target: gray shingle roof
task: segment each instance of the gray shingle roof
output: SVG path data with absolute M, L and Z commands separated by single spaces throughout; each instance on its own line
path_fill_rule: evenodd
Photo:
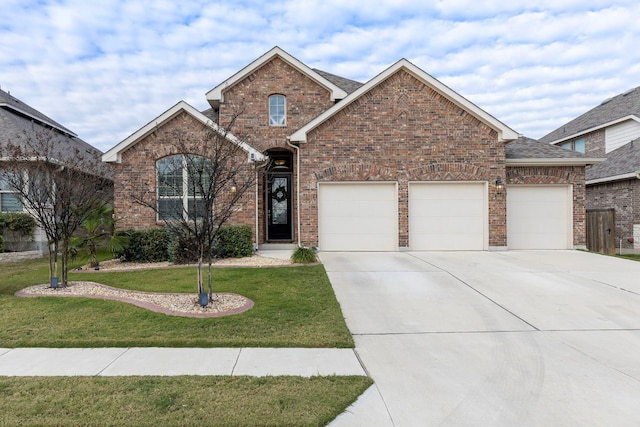
M 628 116 L 633 115 L 640 117 L 640 87 L 637 87 L 602 102 L 601 104 L 546 135 L 540 139 L 541 142 L 550 143 L 569 137 L 589 129 L 603 125 Z
M 528 137 L 522 136 L 516 140 L 509 143 L 505 146 L 506 158 L 509 159 L 588 159 L 589 157 L 581 153 L 575 151 L 564 149 L 558 146 L 550 145 Z
M 363 85 L 362 83 L 342 77 L 333 74 L 317 69 L 312 69 L 317 73 L 349 94 L 353 92 Z
M 0 147 L 10 141 L 17 143 L 23 141 L 25 132 L 29 135 L 39 130 L 51 129 L 55 129 L 61 144 L 66 144 L 70 147 L 76 147 L 79 149 L 91 151 L 101 154 L 101 151 L 77 137 L 75 133 L 38 111 L 4 91 L 0 90 Z
M 588 169 L 586 173 L 586 180 L 592 180 L 601 179 L 634 173 L 640 169 L 640 138 L 626 144 L 607 154 L 607 159 L 603 162 Z

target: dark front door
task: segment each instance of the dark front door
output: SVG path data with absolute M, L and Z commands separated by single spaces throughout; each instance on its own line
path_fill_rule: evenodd
M 267 215 L 267 240 L 292 240 L 292 214 L 291 191 L 291 173 L 286 173 L 276 174 L 274 173 L 269 175 L 267 182 L 267 205 L 268 210 Z

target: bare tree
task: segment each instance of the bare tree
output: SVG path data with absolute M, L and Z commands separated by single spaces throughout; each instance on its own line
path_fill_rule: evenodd
M 58 279 L 58 254 L 60 254 L 61 286 L 66 286 L 68 282 L 67 278 L 70 242 L 72 235 L 96 207 L 109 200 L 112 194 L 111 183 L 108 166 L 101 162 L 100 152 L 83 143 L 77 143 L 54 129 L 43 128 L 39 130 L 24 131 L 16 140 L 10 140 L 0 148 L 0 170 L 6 183 L 19 197 L 26 210 L 33 215 L 39 225 L 46 235 L 48 242 L 50 283 L 55 284 Z
M 243 148 L 244 144 L 226 129 L 212 124 L 195 128 L 191 125 L 183 123 L 168 129 L 156 129 L 154 144 L 167 148 L 172 154 L 157 160 L 156 165 L 157 183 L 143 182 L 140 188 L 133 190 L 130 195 L 135 202 L 154 211 L 158 219 L 164 222 L 174 235 L 193 243 L 191 255 L 198 263 L 197 288 L 200 295 L 205 294 L 203 266 L 207 263 L 208 300 L 213 298 L 212 267 L 214 259 L 214 246 L 220 229 L 232 216 L 238 203 L 249 190 L 253 188 L 255 181 L 255 165 L 250 159 L 249 153 Z M 136 185 L 125 185 L 134 189 Z

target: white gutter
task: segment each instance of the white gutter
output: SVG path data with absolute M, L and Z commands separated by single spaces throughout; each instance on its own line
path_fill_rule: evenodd
M 595 179 L 592 180 L 588 180 L 584 183 L 587 185 L 591 185 L 609 182 L 621 180 L 632 179 L 640 179 L 640 170 L 630 173 L 613 176 Z
M 256 167 L 255 195 L 255 246 L 254 250 L 257 251 L 259 246 L 259 187 L 259 174 L 258 169 L 266 166 L 267 162 L 266 161 Z
M 302 247 L 301 242 L 301 232 L 300 209 L 300 162 L 299 147 L 291 144 L 289 137 L 286 140 L 287 145 L 295 149 L 296 153 L 296 217 L 297 227 L 298 247 Z
M 579 166 L 599 164 L 607 159 L 602 158 L 526 158 L 522 159 L 508 159 L 504 162 L 506 166 Z
M 632 120 L 640 123 L 640 119 L 635 115 L 630 115 L 608 122 L 604 123 L 582 131 L 577 132 L 572 134 L 555 140 L 547 143 L 551 145 L 555 145 L 561 142 L 567 141 L 589 133 L 621 123 L 627 121 Z

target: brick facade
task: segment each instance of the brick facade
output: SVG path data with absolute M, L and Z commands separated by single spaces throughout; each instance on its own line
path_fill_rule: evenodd
M 331 90 L 277 54 L 220 91 L 217 122 L 263 154 L 290 153 L 293 159 L 291 166 L 293 209 L 292 241 L 299 241 L 306 246 L 318 246 L 318 184 L 322 182 L 369 181 L 393 182 L 398 184 L 398 242 L 400 247 L 409 247 L 409 182 L 431 181 L 488 182 L 488 247 L 507 247 L 506 191 L 497 192 L 494 183 L 499 178 L 506 184 L 573 184 L 574 240 L 575 246 L 584 246 L 585 234 L 584 167 L 505 167 L 505 142 L 499 141 L 500 124 L 494 129 L 472 114 L 473 108 L 464 103 L 456 103 L 436 90 L 407 67 L 399 67 L 308 132 L 296 149 L 288 144 L 289 137 L 335 105 Z M 177 127 L 200 129 L 204 125 L 190 115 L 184 113 L 167 122 L 156 132 L 143 138 L 121 153 L 122 162 L 115 165 L 116 199 L 115 206 L 120 228 L 144 228 L 161 226 L 152 210 L 136 204 L 128 195 L 145 184 L 155 184 L 155 163 L 159 158 L 176 153 L 172 145 L 157 136 L 157 132 L 167 134 Z M 259 244 L 266 242 L 265 164 L 250 171 L 258 176 L 255 189 L 245 196 L 231 222 L 251 224 Z M 286 125 L 270 126 L 268 98 L 275 93 L 286 98 Z M 591 141 L 587 140 L 587 149 L 597 142 L 598 135 Z M 301 235 L 297 235 L 298 203 Z
M 171 139 L 171 135 L 177 130 L 186 137 L 191 134 L 193 142 L 183 144 L 194 147 L 189 151 L 196 153 L 202 152 L 200 147 L 202 143 L 200 136 L 203 128 L 202 124 L 186 113 L 182 113 L 174 118 L 124 152 L 120 163 L 114 163 L 114 209 L 117 220 L 117 229 L 143 229 L 164 226 L 163 221 L 157 221 L 156 212 L 151 208 L 142 205 L 136 202 L 133 198 L 142 196 L 143 192 L 147 192 L 148 201 L 154 199 L 156 192 L 156 161 L 169 155 L 182 154 Z M 236 206 L 236 211 L 230 222 L 253 226 L 255 222 L 255 199 L 252 191 L 248 191 L 243 198 Z M 253 174 L 244 152 L 239 152 L 238 162 L 248 165 L 245 174 Z
M 334 105 L 329 91 L 278 57 L 275 58 L 258 69 L 224 92 L 224 102 L 220 107 L 220 120 L 222 124 L 233 123 L 231 129 L 234 134 L 241 137 L 256 149 L 267 154 L 271 151 L 286 151 L 291 152 L 295 150 L 287 145 L 287 137 L 295 131 Z M 273 94 L 284 95 L 286 100 L 286 126 L 269 126 L 268 97 Z M 264 186 L 264 178 L 259 179 L 258 216 L 258 242 L 265 243 L 266 237 L 264 213 L 265 209 Z M 293 181 L 293 188 L 296 188 L 296 164 L 294 160 L 292 173 Z M 297 227 L 293 227 L 293 241 L 298 240 Z M 296 204 L 294 202 L 292 216 L 294 220 L 297 216 Z
M 405 71 L 399 71 L 339 112 L 310 133 L 307 144 L 301 144 L 302 218 L 302 244 L 309 246 L 317 246 L 318 227 L 317 184 L 323 181 L 397 181 L 399 186 L 399 247 L 408 247 L 408 181 L 484 181 L 493 182 L 499 177 L 505 177 L 504 143 L 498 141 L 497 133 Z M 506 210 L 504 197 L 490 198 L 489 215 L 489 246 L 506 246 L 505 221 Z

